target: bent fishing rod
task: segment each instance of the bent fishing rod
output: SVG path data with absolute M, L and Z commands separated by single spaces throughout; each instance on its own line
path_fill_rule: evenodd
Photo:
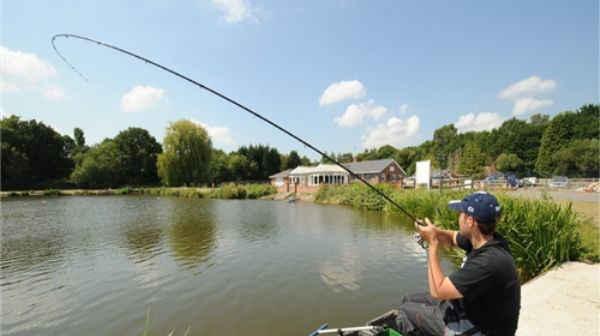
M 80 71 L 67 60 L 57 48 L 55 43 L 58 38 L 73 38 L 96 44 L 130 56 L 170 73 L 200 88 L 205 90 L 222 99 L 240 108 L 272 126 L 291 137 L 320 155 L 343 169 L 355 178 L 359 180 L 380 196 L 392 204 L 412 220 L 420 225 L 425 225 L 412 214 L 406 210 L 382 191 L 374 186 L 365 179 L 351 170 L 343 164 L 339 162 L 311 144 L 281 126 L 233 99 L 176 71 L 144 57 L 119 47 L 97 40 L 88 37 L 72 34 L 65 33 L 63 34 L 57 34 L 52 37 L 51 42 L 53 48 L 58 55 L 69 67 L 86 81 L 88 80 Z M 422 239 L 418 242 L 423 246 Z

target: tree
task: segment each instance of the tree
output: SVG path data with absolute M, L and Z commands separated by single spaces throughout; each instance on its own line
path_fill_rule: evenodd
M 218 183 L 232 180 L 232 176 L 228 167 L 229 158 L 227 154 L 221 150 L 215 149 L 211 155 L 211 159 L 209 167 L 210 172 L 210 176 L 211 182 Z
M 12 115 L 0 120 L 0 132 L 2 136 L 2 158 L 1 162 L 2 178 L 1 184 L 3 189 L 17 187 L 30 187 L 50 181 L 67 177 L 73 167 L 73 163 L 66 153 L 65 139 L 52 128 L 37 120 L 22 121 L 19 117 Z
M 501 127 L 492 131 L 495 140 L 487 154 L 492 158 L 497 157 L 503 153 L 509 153 L 514 154 L 523 161 L 515 172 L 521 175 L 528 175 L 533 172 L 539 149 L 544 128 L 544 126 L 537 126 L 515 118 L 513 118 L 504 122 Z
M 97 145 L 90 148 L 82 157 L 80 162 L 71 175 L 71 180 L 79 185 L 86 187 L 114 187 L 119 185 L 119 156 L 117 143 L 110 139 L 106 139 Z
M 349 163 L 354 161 L 354 157 L 353 157 L 352 153 L 341 153 L 337 156 L 337 160 L 342 163 Z
M 119 165 L 117 174 L 118 180 L 121 184 L 130 184 L 134 185 L 153 184 L 159 181 L 157 173 L 157 157 L 162 151 L 161 145 L 156 140 L 147 130 L 141 128 L 132 127 L 120 132 L 114 139 L 118 151 L 119 159 Z
M 79 128 L 74 128 L 74 133 L 75 145 L 78 147 L 84 147 L 85 145 L 85 139 L 83 130 Z
M 562 148 L 553 154 L 552 158 L 554 169 L 553 173 L 559 175 L 565 175 L 577 177 L 598 177 L 600 174 L 600 140 L 596 139 L 584 139 L 582 140 L 574 140 L 568 145 Z
M 250 163 L 246 156 L 237 153 L 233 153 L 228 157 L 227 166 L 233 180 L 241 181 L 249 178 Z
M 535 126 L 545 126 L 550 122 L 550 118 L 548 115 L 540 114 L 535 114 L 530 117 L 530 123 Z
M 511 154 L 503 153 L 495 160 L 496 169 L 503 172 L 507 172 L 511 171 L 513 172 L 519 170 L 523 163 L 523 161 L 515 154 Z
M 285 169 L 293 169 L 300 165 L 301 165 L 301 161 L 300 157 L 296 151 L 292 150 L 288 155 Z
M 175 186 L 199 184 L 208 181 L 209 177 L 209 166 L 212 149 L 212 143 L 205 129 L 198 125 L 188 120 L 180 120 L 169 125 L 163 143 L 163 148 L 164 152 L 158 155 L 157 164 L 158 174 L 164 184 L 170 186 Z
M 446 125 L 434 131 L 433 141 L 434 145 L 433 146 L 434 156 L 436 161 L 438 165 L 441 169 L 446 169 L 448 166 L 448 160 L 450 155 L 456 150 L 457 146 L 457 130 L 453 124 L 449 124 L 451 125 Z
M 301 161 L 301 165 L 304 166 L 308 166 L 312 165 L 312 163 L 310 159 L 306 156 L 302 156 Z
M 486 158 L 484 153 L 482 153 L 480 148 L 477 143 L 473 142 L 468 142 L 465 146 L 463 150 L 459 168 L 460 173 L 470 176 L 475 177 L 480 177 L 483 173 L 483 167 L 484 167 Z
M 277 149 L 262 145 L 252 145 L 248 146 L 243 146 L 239 148 L 238 153 L 245 156 L 248 160 L 248 179 L 255 180 L 267 180 L 269 176 L 274 174 L 280 171 L 281 163 L 281 158 Z

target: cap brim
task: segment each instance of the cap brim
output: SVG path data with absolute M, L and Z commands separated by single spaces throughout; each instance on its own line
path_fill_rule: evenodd
M 448 203 L 448 208 L 457 212 L 464 212 L 464 208 L 463 203 L 461 200 L 453 200 Z

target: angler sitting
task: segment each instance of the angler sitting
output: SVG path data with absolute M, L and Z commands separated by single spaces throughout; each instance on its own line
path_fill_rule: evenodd
M 480 191 L 467 196 L 461 201 L 450 201 L 449 208 L 459 212 L 459 231 L 443 230 L 436 227 L 429 219 L 425 219 L 426 226 L 414 224 L 420 235 L 428 244 L 428 272 L 429 294 L 416 294 L 403 297 L 395 321 L 397 330 L 406 335 L 514 335 L 517 328 L 520 305 L 520 288 L 515 265 L 506 240 L 494 231 L 501 211 L 500 206 L 493 195 Z M 440 246 L 459 247 L 466 251 L 461 267 L 447 277 L 443 273 L 440 263 L 438 252 Z

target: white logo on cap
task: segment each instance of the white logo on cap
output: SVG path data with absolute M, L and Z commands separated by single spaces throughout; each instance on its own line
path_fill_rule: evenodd
M 470 206 L 467 208 L 468 212 L 474 212 L 474 208 L 471 206 Z

